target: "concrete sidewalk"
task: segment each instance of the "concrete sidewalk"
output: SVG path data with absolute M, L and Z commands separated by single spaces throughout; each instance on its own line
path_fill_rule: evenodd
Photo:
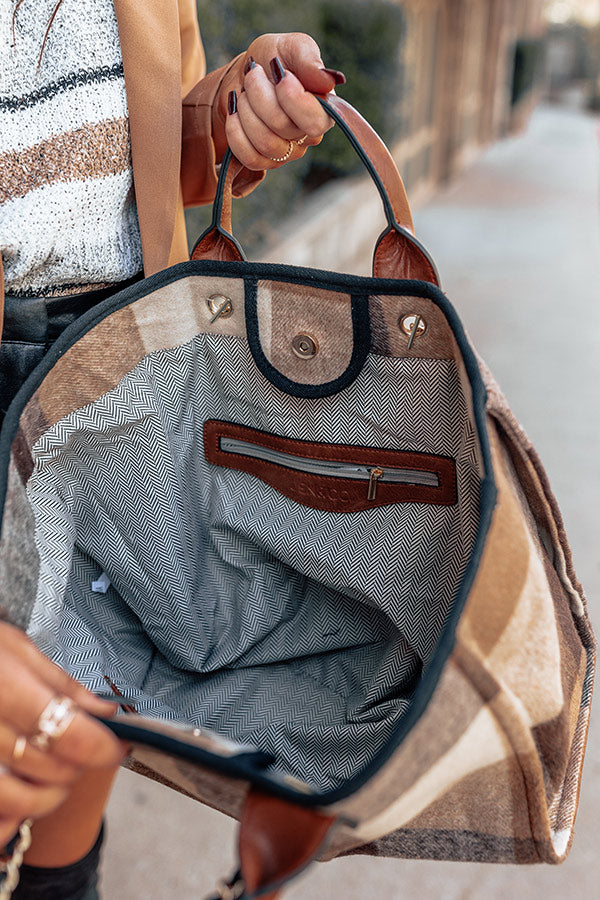
M 437 261 L 445 290 L 458 310 L 478 350 L 491 367 L 543 458 L 565 517 L 579 575 L 590 598 L 593 620 L 600 623 L 600 476 L 600 249 L 598 219 L 598 177 L 600 154 L 595 120 L 573 109 L 540 108 L 526 135 L 496 145 L 463 177 L 416 215 L 417 233 Z M 600 897 L 597 812 L 600 807 L 600 724 L 596 710 L 590 734 L 574 848 L 567 862 L 558 869 L 384 860 L 356 857 L 315 866 L 286 893 L 288 900 L 314 900 L 320 898 L 418 900 L 503 900 L 507 896 L 550 899 Z M 109 828 L 103 878 L 104 900 L 194 900 L 208 895 L 218 878 L 233 871 L 236 825 L 225 817 L 128 772 L 120 773 L 108 813 Z M 356 267 L 366 273 L 369 269 L 370 250 Z

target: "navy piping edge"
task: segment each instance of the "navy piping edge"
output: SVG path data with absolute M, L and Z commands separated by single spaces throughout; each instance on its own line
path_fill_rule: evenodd
M 462 355 L 473 394 L 474 415 L 484 466 L 484 476 L 481 483 L 479 524 L 470 560 L 457 591 L 451 614 L 446 622 L 430 665 L 415 693 L 411 704 L 398 727 L 366 767 L 335 790 L 307 795 L 255 772 L 252 781 L 273 794 L 308 807 L 327 807 L 352 795 L 365 785 L 387 761 L 421 717 L 438 683 L 440 674 L 454 646 L 456 628 L 478 569 L 495 506 L 497 495 L 486 423 L 486 391 L 477 361 L 456 311 L 441 290 L 431 283 L 398 279 L 379 279 L 276 264 L 200 260 L 180 263 L 134 284 L 88 311 L 66 329 L 22 386 L 9 408 L 0 435 L 0 530 L 5 500 L 11 445 L 17 430 L 20 415 L 28 401 L 57 360 L 89 330 L 109 315 L 160 288 L 190 275 L 276 278 L 280 280 L 309 285 L 323 284 L 327 289 L 366 294 L 414 295 L 428 298 L 442 310 L 452 330 Z M 231 770 L 227 773 L 233 777 L 244 778 L 243 774 L 235 775 Z
M 95 715 L 95 718 L 111 730 L 117 737 L 144 747 L 150 746 L 188 761 L 206 766 L 236 777 L 251 780 L 267 765 L 271 764 L 270 760 L 262 757 L 273 756 L 257 751 L 249 751 L 224 757 L 202 748 L 179 741 L 175 738 L 149 730 L 118 717 L 111 719 Z M 229 763 L 235 761 L 233 769 Z
M 363 367 L 371 345 L 369 310 L 366 296 L 351 294 L 351 312 L 353 339 L 352 354 L 346 370 L 337 378 L 327 382 L 316 384 L 309 384 L 293 381 L 281 373 L 267 358 L 261 345 L 257 308 L 257 278 L 246 278 L 245 283 L 245 310 L 247 338 L 252 355 L 259 370 L 276 388 L 290 395 L 302 398 L 321 398 L 334 395 L 350 385 L 358 376 Z

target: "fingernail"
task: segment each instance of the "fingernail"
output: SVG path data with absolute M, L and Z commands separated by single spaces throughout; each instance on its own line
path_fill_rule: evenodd
M 228 95 L 228 111 L 229 115 L 234 115 L 237 111 L 237 99 L 236 90 L 231 90 Z
M 275 84 L 279 84 L 285 76 L 285 71 L 278 57 L 274 57 L 270 62 L 270 66 L 273 79 Z
M 253 57 L 251 56 L 250 56 L 245 65 L 244 70 L 244 75 L 251 71 L 255 66 L 256 68 L 256 63 Z
M 337 70 L 322 68 L 321 70 L 333 78 L 336 85 L 345 84 L 346 82 L 346 78 L 343 72 Z

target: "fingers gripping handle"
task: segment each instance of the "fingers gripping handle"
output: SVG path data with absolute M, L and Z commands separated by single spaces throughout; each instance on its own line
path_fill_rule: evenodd
M 412 278 L 439 284 L 435 266 L 426 250 L 414 236 L 410 208 L 402 180 L 393 159 L 383 141 L 360 114 L 343 99 L 334 95 L 328 95 L 327 99 L 317 98 L 325 110 L 341 128 L 366 168 L 379 191 L 388 225 L 376 243 L 373 261 L 373 275 L 384 278 Z M 213 221 L 194 249 L 191 258 L 244 259 L 243 252 L 231 234 L 231 208 L 233 179 L 239 170 L 240 165 L 228 150 L 223 160 L 213 210 Z

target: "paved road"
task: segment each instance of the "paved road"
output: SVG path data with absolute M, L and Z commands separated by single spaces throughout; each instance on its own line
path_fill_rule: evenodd
M 571 537 L 577 569 L 590 597 L 593 617 L 600 624 L 600 483 L 598 460 L 600 456 L 600 255 L 598 219 L 598 178 L 600 154 L 594 120 L 572 109 L 546 108 L 538 111 L 527 134 L 493 147 L 468 173 L 416 215 L 417 233 L 436 257 L 446 291 L 457 307 L 479 351 L 489 363 L 545 461 Z M 600 792 L 600 722 L 595 711 L 585 769 L 574 850 L 563 867 L 505 867 L 354 858 L 316 866 L 285 895 L 291 900 L 390 898 L 394 900 L 503 900 L 508 896 L 545 900 L 600 897 L 600 865 L 598 855 Z M 231 870 L 236 827 L 223 816 L 124 771 L 109 809 L 109 834 L 103 878 L 105 900 L 195 900 L 208 894 L 216 879 Z

